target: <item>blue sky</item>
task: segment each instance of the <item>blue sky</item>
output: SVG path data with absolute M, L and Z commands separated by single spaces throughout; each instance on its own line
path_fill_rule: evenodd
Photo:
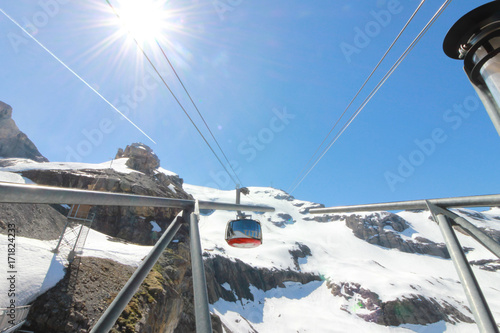
M 270 186 L 288 191 L 298 175 L 377 62 L 418 5 L 419 1 L 319 1 L 203 0 L 183 1 L 171 0 L 164 5 L 167 27 L 159 40 L 237 172 L 244 186 Z M 14 107 L 14 120 L 50 161 L 102 162 L 115 156 L 117 149 L 133 142 L 143 142 L 152 147 L 159 157 L 163 167 L 178 173 L 187 183 L 231 189 L 234 185 L 182 111 L 130 39 L 119 31 L 115 17 L 104 0 L 71 2 L 66 0 L 16 1 L 0 0 L 0 8 L 27 29 L 47 48 L 124 113 L 157 143 L 152 142 L 16 26 L 0 12 L 0 99 Z M 297 198 L 323 203 L 328 206 L 497 193 L 500 139 L 463 71 L 461 62 L 447 58 L 442 50 L 442 41 L 448 30 L 459 17 L 487 1 L 457 1 L 452 2 L 416 47 L 293 194 Z M 442 4 L 428 0 L 348 114 L 352 115 L 362 100 Z M 146 45 L 145 50 L 207 138 L 210 136 L 155 45 Z M 371 35 L 363 39 L 358 33 L 368 29 Z

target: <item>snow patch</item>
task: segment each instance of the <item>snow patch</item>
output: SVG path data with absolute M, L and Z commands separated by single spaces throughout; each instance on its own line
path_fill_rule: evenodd
M 168 188 L 171 190 L 175 193 L 177 193 L 176 189 L 175 189 L 174 185 L 170 184 L 169 183 Z
M 151 224 L 153 228 L 152 231 L 155 232 L 161 232 L 161 227 L 155 222 L 157 221 L 150 221 L 150 225 Z
M 158 166 L 157 171 L 166 175 L 167 176 L 177 176 L 179 175 L 173 172 L 168 170 L 161 167 L 159 167 Z
M 12 172 L 0 171 L 0 182 L 16 183 L 20 183 L 22 184 L 26 183 L 25 179 L 22 176 Z
M 101 163 L 95 164 L 91 163 L 69 162 L 62 163 L 58 162 L 37 162 L 27 159 L 12 159 L 8 159 L 11 165 L 3 168 L 1 170 L 13 172 L 20 172 L 30 170 L 79 170 L 86 169 L 97 170 L 112 169 L 118 172 L 127 174 L 133 172 L 141 173 L 139 171 L 131 169 L 126 165 L 128 158 L 121 158 Z

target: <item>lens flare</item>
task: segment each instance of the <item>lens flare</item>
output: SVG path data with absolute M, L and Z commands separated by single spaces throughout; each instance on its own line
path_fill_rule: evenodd
M 162 34 L 167 24 L 168 18 L 168 11 L 165 10 L 165 0 L 121 0 L 117 9 L 120 19 L 121 30 L 123 34 L 128 34 L 140 43 L 154 43 Z

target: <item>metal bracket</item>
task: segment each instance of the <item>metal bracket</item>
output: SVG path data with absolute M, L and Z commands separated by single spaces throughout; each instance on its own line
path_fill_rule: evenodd
M 458 217 L 457 215 L 435 205 L 426 200 L 426 203 L 436 222 L 438 223 L 446 245 L 459 277 L 473 314 L 477 324 L 481 332 L 498 333 L 498 328 L 478 283 L 450 223 L 447 218 L 448 215 L 452 214 Z

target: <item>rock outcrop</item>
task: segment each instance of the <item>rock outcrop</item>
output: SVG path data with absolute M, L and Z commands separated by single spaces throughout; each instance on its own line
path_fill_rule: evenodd
M 74 261 L 70 266 L 64 279 L 60 281 L 57 285 L 36 299 L 31 308 L 28 318 L 28 324 L 24 328 L 37 332 L 51 332 L 55 333 L 78 332 L 88 332 L 90 327 L 96 323 L 111 301 L 113 297 L 117 294 L 133 273 L 134 268 L 107 259 L 88 257 L 83 257 Z
M 265 268 L 255 268 L 237 259 L 233 261 L 227 258 L 216 255 L 204 259 L 207 278 L 207 286 L 209 297 L 209 302 L 213 303 L 221 298 L 227 301 L 234 302 L 238 300 L 246 299 L 254 301 L 254 297 L 250 290 L 250 285 L 264 291 L 279 287 L 284 288 L 284 282 L 298 282 L 304 284 L 314 281 L 320 281 L 321 277 L 308 273 L 303 273 L 291 270 L 272 270 Z M 221 286 L 226 283 L 231 287 L 231 292 Z
M 433 298 L 427 298 L 423 296 L 414 294 L 389 301 L 383 302 L 380 300 L 379 295 L 371 291 L 361 287 L 359 283 L 333 283 L 328 281 L 327 286 L 331 291 L 334 296 L 341 297 L 350 302 L 353 306 L 346 305 L 342 306 L 343 310 L 349 313 L 354 314 L 362 318 L 366 321 L 388 326 L 397 326 L 405 324 L 425 325 L 443 320 L 453 324 L 460 322 L 473 323 L 472 314 L 468 308 L 464 306 L 463 311 L 470 314 L 468 317 L 446 301 L 439 302 Z
M 39 162 L 46 162 L 48 161 L 38 150 L 32 141 L 28 138 L 26 134 L 20 131 L 12 117 L 12 107 L 4 102 L 0 101 L 0 157 L 12 157 L 27 158 Z
M 155 171 L 160 165 L 160 160 L 150 147 L 144 144 L 140 143 L 134 143 L 129 145 L 123 150 L 120 148 L 117 153 L 115 159 L 120 158 L 128 158 L 126 165 L 132 169 L 145 173 L 147 175 L 153 175 Z
M 300 266 L 299 259 L 303 259 L 308 257 L 312 255 L 310 248 L 306 245 L 301 243 L 296 242 L 296 244 L 297 248 L 296 248 L 289 250 L 294 262 L 295 268 L 299 271 L 301 270 Z
M 348 227 L 353 230 L 355 236 L 366 241 L 371 244 L 379 245 L 388 248 L 395 248 L 403 252 L 412 253 L 417 253 L 431 255 L 441 257 L 447 259 L 451 257 L 444 243 L 436 243 L 423 237 L 418 237 L 414 240 L 407 239 L 403 239 L 400 233 L 409 228 L 409 226 L 403 218 L 391 213 L 374 213 L 364 217 L 354 214 L 346 217 L 345 222 Z M 464 250 L 468 250 L 466 247 Z
M 166 175 L 158 172 L 151 176 L 136 172 L 124 174 L 111 169 L 99 170 L 34 170 L 23 171 L 22 175 L 41 185 L 86 189 L 92 189 L 98 191 L 124 193 L 182 199 L 189 199 L 193 198 L 182 189 L 182 179 L 177 176 Z M 153 245 L 166 227 L 178 213 L 180 209 L 151 207 L 135 207 L 97 206 L 96 215 L 92 228 L 111 236 L 121 238 L 128 241 L 144 245 Z M 153 231 L 154 222 L 160 227 L 162 232 Z
M 77 257 L 71 264 L 65 277 L 53 288 L 39 297 L 33 304 L 25 328 L 37 332 L 47 332 L 60 333 L 75 332 L 88 333 L 136 269 L 107 259 L 88 257 Z M 147 333 L 160 332 L 173 333 L 196 332 L 194 312 L 188 228 L 184 223 L 176 236 L 176 242 L 171 243 L 161 256 L 119 318 L 110 333 Z M 222 324 L 219 317 L 212 315 L 213 332 L 222 333 Z
M 0 234 L 8 234 L 8 224 L 14 224 L 18 236 L 28 237 L 43 240 L 53 240 L 59 237 L 67 220 L 65 215 L 61 214 L 54 206 L 42 204 L 8 204 L 2 203 L 0 206 L 1 217 L 0 215 Z

